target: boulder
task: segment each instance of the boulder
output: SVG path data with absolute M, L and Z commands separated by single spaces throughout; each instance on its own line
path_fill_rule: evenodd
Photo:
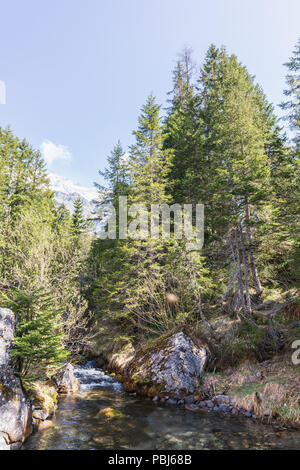
M 66 363 L 52 378 L 52 379 L 57 389 L 58 393 L 65 393 L 74 392 L 78 390 L 78 382 L 74 374 L 74 367 L 70 363 Z
M 11 362 L 10 353 L 15 331 L 15 320 L 13 312 L 8 309 L 0 308 L 0 449 L 17 449 L 21 447 L 22 443 L 32 431 L 32 413 L 30 400 L 26 398 L 19 379 L 15 376 Z
M 213 397 L 212 400 L 213 403 L 218 406 L 225 405 L 230 405 L 231 401 L 230 397 L 226 395 L 217 395 Z
M 35 409 L 33 412 L 33 418 L 40 420 L 46 420 L 49 416 L 49 414 L 47 410 L 43 409 Z
M 193 394 L 200 384 L 202 380 L 202 376 L 207 362 L 207 352 L 205 347 L 200 347 L 188 336 L 184 332 L 179 332 L 161 340 L 144 353 L 139 353 L 135 357 L 125 369 L 125 373 L 137 387 L 141 386 L 145 388 L 149 387 L 156 396 L 157 392 L 162 396 L 168 395 L 178 397 Z

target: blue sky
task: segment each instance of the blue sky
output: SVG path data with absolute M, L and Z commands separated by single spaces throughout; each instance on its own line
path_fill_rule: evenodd
M 132 142 L 131 132 L 136 126 L 139 109 L 151 91 L 156 95 L 159 102 L 165 104 L 166 92 L 171 89 L 171 72 L 178 54 L 185 45 L 193 47 L 195 60 L 201 63 L 210 44 L 224 45 L 244 63 L 262 86 L 270 101 L 277 105 L 282 99 L 286 70 L 282 64 L 289 59 L 299 35 L 300 0 L 69 0 L 0 0 L 1 25 L 0 30 L 0 79 L 6 83 L 6 105 L 0 105 L 0 126 L 10 125 L 17 136 L 27 138 L 34 147 L 43 149 L 47 154 L 51 170 L 90 187 L 97 178 L 97 170 L 105 166 L 106 157 L 119 138 L 125 147 Z

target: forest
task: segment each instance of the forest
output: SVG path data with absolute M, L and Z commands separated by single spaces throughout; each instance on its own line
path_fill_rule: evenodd
M 191 251 L 186 249 L 187 239 L 174 237 L 176 221 L 172 217 L 170 238 L 143 236 L 134 239 L 118 237 L 119 225 L 117 218 L 117 236 L 113 239 L 98 236 L 93 230 L 93 220 L 84 218 L 81 199 L 77 199 L 72 215 L 63 205 L 58 206 L 50 187 L 45 164 L 39 151 L 34 149 L 27 140 L 16 137 L 10 127 L 0 129 L 0 307 L 10 308 L 16 315 L 18 327 L 12 352 L 15 371 L 25 384 L 46 380 L 67 360 L 74 362 L 96 350 L 104 356 L 133 345 L 136 349 L 149 347 L 174 332 L 185 331 L 209 345 L 212 357 L 207 374 L 215 375 L 229 368 L 237 369 L 247 362 L 260 363 L 284 357 L 286 370 L 292 370 L 292 343 L 300 338 L 299 268 L 300 264 L 299 226 L 300 148 L 300 39 L 286 65 L 285 99 L 280 105 L 284 118 L 279 119 L 259 84 L 238 58 L 223 47 L 210 46 L 202 64 L 197 64 L 190 49 L 182 50 L 172 74 L 173 89 L 168 92 L 167 108 L 163 108 L 151 93 L 141 108 L 132 146 L 124 148 L 116 135 L 116 144 L 107 158 L 107 168 L 94 177 L 99 195 L 97 202 L 100 215 L 112 204 L 118 214 L 119 196 L 127 196 L 129 204 L 144 204 L 150 212 L 152 204 L 204 204 L 204 244 L 201 250 Z M 278 412 L 282 417 L 300 421 L 299 390 L 290 395 L 290 409 Z

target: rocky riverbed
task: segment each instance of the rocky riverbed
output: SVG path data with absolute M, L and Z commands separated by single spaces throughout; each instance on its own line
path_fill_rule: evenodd
M 23 450 L 66 449 L 89 450 L 114 449 L 125 450 L 154 449 L 158 450 L 211 449 L 299 449 L 299 433 L 281 431 L 271 426 L 265 426 L 252 420 L 219 411 L 215 412 L 204 411 L 200 408 L 195 412 L 188 411 L 185 406 L 174 406 L 168 403 L 138 396 L 135 392 L 131 393 L 125 392 L 121 384 L 117 381 L 115 376 L 95 367 L 94 363 L 74 368 L 79 384 L 79 390 L 75 393 L 62 396 L 52 420 L 52 426 L 47 429 L 40 430 L 30 436 L 23 446 Z

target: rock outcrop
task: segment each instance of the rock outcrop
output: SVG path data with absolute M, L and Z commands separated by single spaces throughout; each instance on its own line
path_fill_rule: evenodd
M 3 450 L 17 449 L 21 447 L 22 443 L 32 431 L 32 414 L 30 402 L 26 397 L 24 393 L 19 379 L 14 375 L 9 352 L 12 345 L 15 329 L 15 321 L 14 314 L 8 309 L 0 308 L 0 449 Z
M 52 379 L 57 389 L 58 393 L 65 393 L 74 392 L 78 390 L 78 382 L 74 374 L 74 368 L 71 363 L 66 363 L 52 378 Z
M 124 371 L 130 382 L 143 389 L 151 396 L 158 394 L 161 396 L 166 395 L 172 397 L 179 398 L 188 394 L 192 394 L 198 389 L 202 379 L 202 375 L 208 359 L 207 351 L 205 347 L 201 347 L 195 344 L 193 340 L 183 332 L 180 332 L 168 337 L 156 344 L 144 353 L 137 354 Z

